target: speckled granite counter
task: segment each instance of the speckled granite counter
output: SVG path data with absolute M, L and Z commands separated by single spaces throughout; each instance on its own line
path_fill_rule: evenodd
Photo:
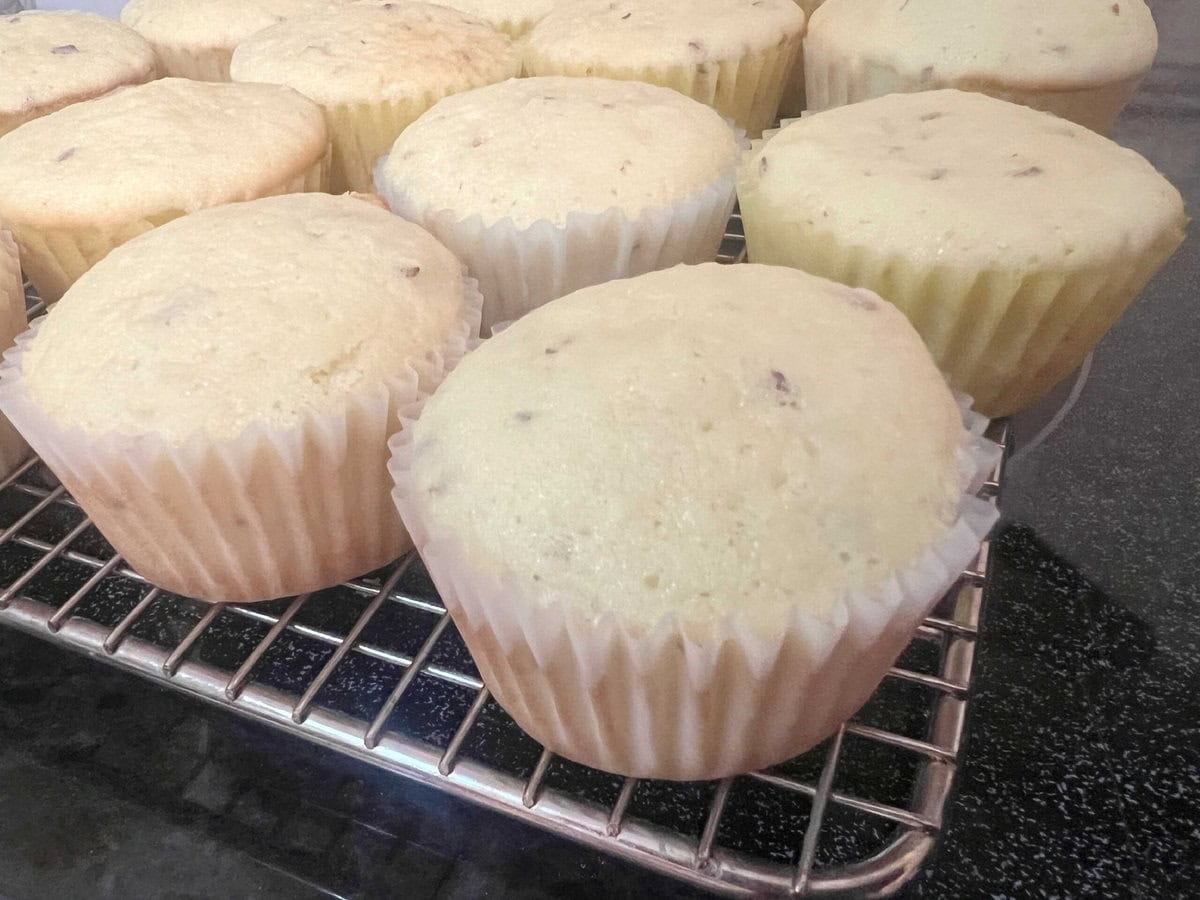
M 1099 349 L 1078 402 L 1060 427 L 1036 447 L 1028 447 L 1047 416 L 1034 414 L 1015 421 L 1017 455 L 1008 472 L 976 679 L 965 764 L 937 857 L 908 892 L 922 898 L 994 896 L 1189 897 L 1200 879 L 1200 436 L 1200 367 L 1194 347 L 1200 328 L 1200 238 L 1194 235 Z M 267 730 L 16 633 L 0 630 L 0 897 L 212 897 L 403 896 L 407 897 L 692 896 L 692 892 L 590 851 Z M 1115 135 L 1146 155 L 1182 189 L 1193 214 L 1200 204 L 1200 12 L 1194 0 L 1152 1 L 1163 39 L 1159 62 Z

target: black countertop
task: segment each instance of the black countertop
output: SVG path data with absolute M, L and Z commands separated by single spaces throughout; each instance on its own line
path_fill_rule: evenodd
M 1193 235 L 1097 350 L 1076 403 L 1056 429 L 1039 436 L 1052 408 L 1018 417 L 997 532 L 963 767 L 939 850 L 907 893 L 924 898 L 995 896 L 1190 897 L 1200 879 L 1200 417 L 1200 368 L 1194 348 L 1200 329 L 1200 239 Z M 0 630 L 0 897 L 210 897 L 403 896 L 407 897 L 692 896 L 695 892 L 568 842 L 330 753 L 14 632 Z M 1200 203 L 1200 8 L 1194 0 L 1152 1 L 1162 39 L 1159 60 L 1114 136 L 1147 156 L 1181 189 L 1193 214 Z

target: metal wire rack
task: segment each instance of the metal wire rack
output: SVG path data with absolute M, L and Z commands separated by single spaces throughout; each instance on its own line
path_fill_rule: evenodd
M 987 563 L 987 546 L 928 618 L 868 705 L 825 744 L 779 767 L 716 782 L 682 784 L 619 778 L 556 757 L 527 737 L 493 701 L 417 557 L 411 554 L 384 569 L 332 589 L 253 605 L 207 604 L 155 589 L 125 564 L 36 457 L 0 485 L 0 622 L 125 669 L 316 743 L 718 893 L 886 896 L 914 877 L 936 842 L 961 750 Z M 725 263 L 744 259 L 744 241 L 736 214 L 720 253 Z M 999 489 L 999 466 L 982 494 L 993 499 Z

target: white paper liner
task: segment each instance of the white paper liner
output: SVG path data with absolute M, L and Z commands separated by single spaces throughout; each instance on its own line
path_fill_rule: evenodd
M 287 429 L 254 424 L 233 440 L 213 441 L 198 433 L 175 445 L 156 435 L 107 434 L 90 437 L 78 428 L 61 426 L 31 399 L 21 373 L 24 355 L 42 323 L 36 321 L 0 363 L 0 405 L 117 551 L 151 583 L 176 593 L 212 601 L 244 602 L 269 599 L 328 587 L 388 563 L 410 547 L 408 537 L 389 498 L 388 439 L 398 428 L 398 412 L 432 392 L 464 354 L 477 332 L 482 299 L 472 279 L 466 278 L 463 316 L 443 346 L 410 363 L 396 376 L 349 394 L 339 409 L 311 414 Z
M 849 591 L 824 621 L 795 606 L 771 635 L 758 632 L 735 612 L 700 628 L 688 627 L 672 614 L 650 629 L 629 626 L 611 613 L 594 618 L 578 613 L 571 603 L 524 594 L 511 573 L 484 570 L 456 537 L 432 523 L 410 476 L 414 452 L 410 417 L 391 443 L 395 502 L 435 583 L 494 697 L 524 730 L 555 753 L 590 766 L 633 777 L 693 780 L 717 778 L 780 763 L 818 744 L 865 703 L 923 619 L 971 561 L 999 514 L 994 506 L 968 493 L 993 470 L 1000 448 L 979 436 L 987 421 L 961 404 L 966 432 L 958 463 L 964 492 L 954 524 L 910 567 L 894 575 L 875 592 Z M 420 404 L 407 411 L 419 416 Z
M 807 110 L 814 112 L 858 102 L 893 93 L 917 92 L 949 88 L 982 93 L 1010 102 L 1053 113 L 1105 135 L 1109 133 L 1115 120 L 1134 94 L 1145 73 L 1139 73 L 1099 84 L 1068 87 L 1007 82 L 999 74 L 995 77 L 939 77 L 902 71 L 886 63 L 843 54 L 837 49 L 811 40 L 805 41 L 803 57 L 804 82 Z
M 740 150 L 713 182 L 667 206 L 644 210 L 633 219 L 615 206 L 601 213 L 571 212 L 562 226 L 544 218 L 520 229 L 509 216 L 487 225 L 478 213 L 462 218 L 462 210 L 435 209 L 401 185 L 389 185 L 382 176 L 386 156 L 376 167 L 376 189 L 394 213 L 424 227 L 456 255 L 478 281 L 485 299 L 481 333 L 488 335 L 497 323 L 512 321 L 546 303 L 583 287 L 629 277 L 683 263 L 695 264 L 715 259 L 735 202 L 735 181 Z M 737 131 L 739 149 L 746 146 L 743 132 Z
M 11 347 L 19 333 L 26 327 L 26 315 L 23 282 L 17 245 L 10 233 L 0 228 L 0 350 Z M 0 479 L 7 477 L 29 454 L 29 447 L 6 417 L 0 414 Z

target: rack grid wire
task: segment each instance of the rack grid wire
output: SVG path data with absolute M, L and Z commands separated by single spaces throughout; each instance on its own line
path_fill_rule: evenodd
M 717 782 L 676 784 L 610 776 L 557 757 L 524 734 L 492 699 L 417 556 L 411 553 L 386 568 L 329 590 L 255 604 L 209 604 L 160 591 L 128 567 L 39 460 L 32 457 L 0 485 L 0 622 L 408 778 L 437 788 L 716 893 L 806 896 L 888 896 L 917 874 L 936 842 L 960 756 L 987 567 L 988 545 L 928 617 L 869 703 L 831 739 L 787 764 Z M 746 256 L 740 221 L 735 212 L 718 259 L 740 263 Z M 980 493 L 995 502 L 1003 469 L 1000 464 Z M 1004 426 L 994 425 L 990 437 L 1004 443 Z M 27 290 L 31 317 L 43 309 Z

